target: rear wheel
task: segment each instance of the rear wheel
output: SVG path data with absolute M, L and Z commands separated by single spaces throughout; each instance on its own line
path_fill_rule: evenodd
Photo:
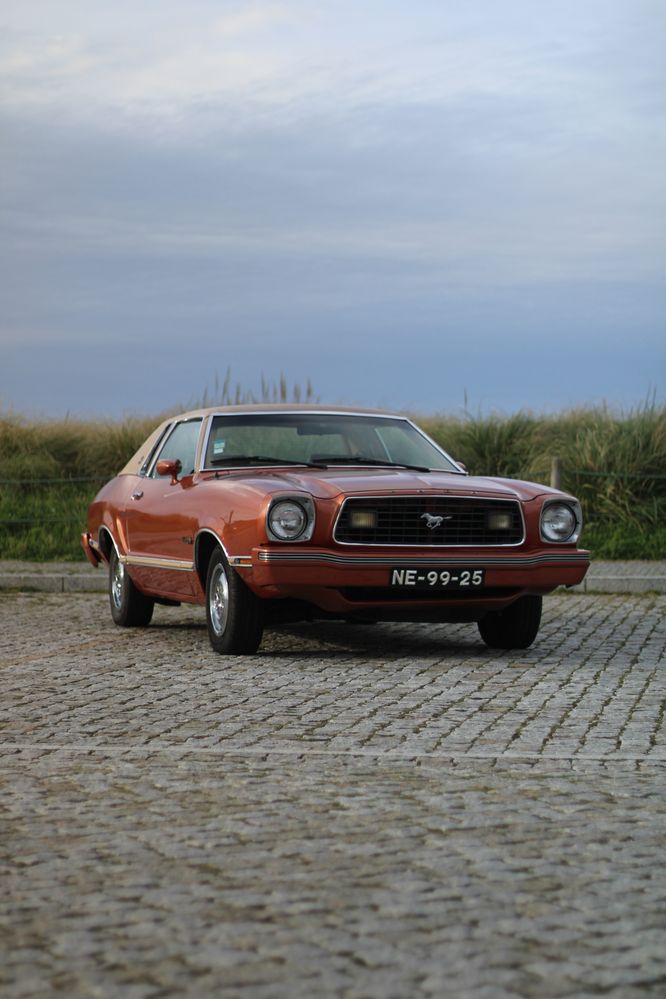
M 495 612 L 489 612 L 478 624 L 479 631 L 483 640 L 489 647 L 499 649 L 524 649 L 529 647 L 535 639 L 539 629 L 542 607 L 542 597 L 529 595 L 520 598 L 504 610 Z
M 125 565 L 121 562 L 114 547 L 111 553 L 109 579 L 109 596 L 112 619 L 118 625 L 126 627 L 144 627 L 150 624 L 154 608 L 154 600 L 146 596 L 138 590 L 127 572 Z
M 230 567 L 222 550 L 218 547 L 212 554 L 208 569 L 206 588 L 206 609 L 209 640 L 213 649 L 220 654 L 252 654 L 256 652 L 261 642 L 263 631 L 263 611 L 260 601 L 245 584 L 236 572 Z

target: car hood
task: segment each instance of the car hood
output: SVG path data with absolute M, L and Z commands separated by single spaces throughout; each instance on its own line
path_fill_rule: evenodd
M 333 499 L 339 496 L 421 493 L 446 493 L 463 496 L 486 496 L 494 498 L 528 500 L 544 494 L 562 495 L 546 486 L 519 480 L 473 476 L 443 472 L 422 473 L 405 469 L 381 468 L 331 468 L 315 471 L 310 469 L 282 471 L 265 470 L 248 472 L 233 472 L 219 477 L 219 483 L 243 481 L 244 488 L 254 490 L 263 495 L 269 492 L 283 492 L 287 490 L 304 491 L 319 499 Z

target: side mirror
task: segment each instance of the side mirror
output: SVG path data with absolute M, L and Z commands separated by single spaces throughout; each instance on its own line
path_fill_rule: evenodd
M 456 459 L 456 464 L 463 470 L 463 471 L 467 473 L 468 471 L 466 465 L 462 462 Z
M 178 477 L 182 470 L 182 464 L 180 459 L 162 459 L 157 462 L 156 469 L 158 476 L 171 476 L 171 480 L 170 484 L 173 485 L 178 482 Z

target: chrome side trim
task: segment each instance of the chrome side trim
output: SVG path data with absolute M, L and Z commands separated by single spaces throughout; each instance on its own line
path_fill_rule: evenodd
M 133 566 L 144 568 L 153 568 L 180 571 L 188 571 L 190 572 L 194 570 L 194 562 L 185 560 L 153 556 L 146 556 L 131 554 L 129 555 L 119 555 L 119 559 L 123 564 Z
M 108 534 L 110 540 L 120 561 L 124 557 L 121 554 L 117 543 L 110 529 L 106 524 L 101 524 L 99 530 L 99 550 L 102 551 L 101 543 L 102 537 L 102 532 Z
M 260 551 L 257 556 L 260 563 L 272 563 L 327 564 L 337 566 L 377 567 L 420 564 L 445 567 L 455 565 L 504 567 L 508 568 L 563 563 L 589 563 L 589 555 L 580 552 L 544 554 L 529 556 L 509 555 L 501 557 L 494 556 L 482 557 L 416 555 L 406 556 L 361 556 L 355 557 L 338 555 L 325 552 L 314 552 L 308 553 L 294 552 Z
M 452 500 L 472 500 L 476 501 L 513 503 L 517 505 L 520 515 L 522 527 L 522 536 L 520 541 L 507 544 L 499 544 L 490 546 L 499 549 L 506 549 L 518 547 L 525 542 L 526 531 L 523 507 L 519 500 L 508 498 L 453 494 L 449 495 L 441 493 L 423 493 L 419 494 L 403 493 L 390 494 L 385 493 L 376 495 L 356 495 L 346 497 L 340 506 L 333 527 L 332 538 L 339 546 L 354 547 L 391 548 L 419 547 L 418 545 L 393 543 L 377 544 L 343 541 L 338 541 L 336 535 L 338 524 L 347 502 L 392 498 L 409 499 L 422 499 L 426 498 Z M 456 549 L 485 547 L 477 542 L 469 545 L 459 544 L 442 544 L 440 547 L 456 548 Z M 432 544 L 428 549 L 439 547 Z
M 116 551 L 119 562 L 124 565 L 135 566 L 141 568 L 155 568 L 179 571 L 193 571 L 194 567 L 194 563 L 190 561 L 156 556 L 148 556 L 132 554 L 121 554 L 117 544 L 110 530 L 106 527 L 101 528 L 107 532 Z M 95 543 L 95 547 L 99 550 L 101 550 L 99 543 Z
M 194 568 L 194 563 L 189 561 L 170 558 L 164 558 L 156 556 L 147 556 L 132 554 L 122 554 L 119 549 L 115 539 L 108 527 L 102 526 L 99 533 L 103 530 L 107 533 L 116 552 L 119 562 L 124 565 L 149 568 L 157 568 L 174 570 L 179 571 L 192 571 Z M 94 547 L 101 552 L 101 543 L 95 542 Z
M 230 565 L 237 569 L 248 568 L 252 568 L 252 556 L 235 556 L 228 559 Z
M 197 533 L 194 546 L 196 556 L 199 540 L 205 533 L 214 538 L 217 543 L 222 550 L 230 566 L 238 569 L 243 568 L 252 568 L 253 563 L 252 559 L 252 555 L 241 555 L 231 556 L 217 533 L 209 528 L 204 528 Z

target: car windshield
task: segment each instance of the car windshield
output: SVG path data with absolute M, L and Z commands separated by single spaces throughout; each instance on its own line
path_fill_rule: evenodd
M 249 466 L 262 464 L 261 457 L 267 455 L 265 464 L 284 464 L 345 465 L 397 465 L 447 471 L 459 471 L 452 461 L 405 418 L 367 415 L 304 413 L 219 414 L 213 418 L 206 447 L 204 467 L 210 469 L 229 467 L 237 468 L 246 461 Z

